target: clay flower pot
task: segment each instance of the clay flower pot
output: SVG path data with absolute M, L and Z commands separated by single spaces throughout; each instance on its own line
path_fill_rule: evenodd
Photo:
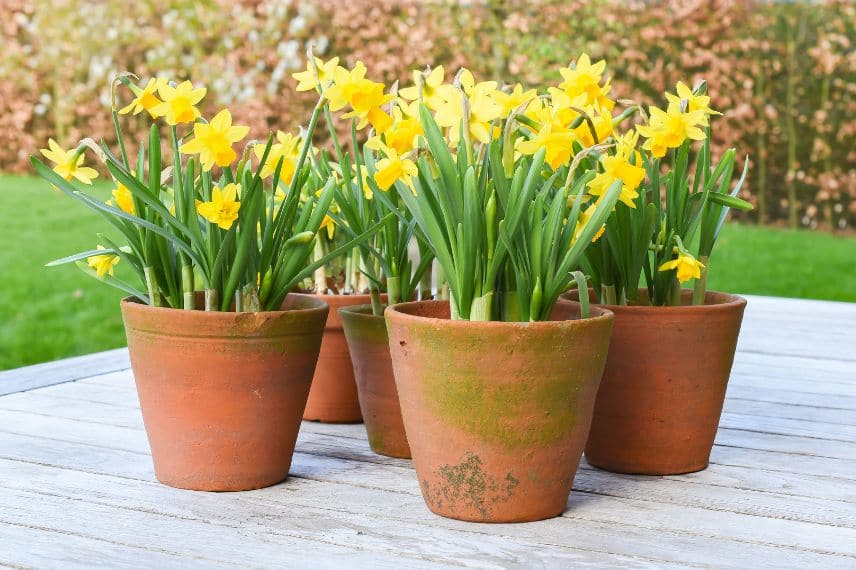
M 707 468 L 721 413 L 746 301 L 742 297 L 708 291 L 704 305 L 669 307 L 629 306 L 607 306 L 615 315 L 615 325 L 604 375 L 598 395 L 590 435 L 585 451 L 587 460 L 591 465 L 614 472 L 659 475 L 678 474 L 698 471 Z M 690 303 L 691 291 L 684 291 L 684 303 Z
M 405 426 L 424 501 L 433 512 L 450 518 L 483 522 L 517 522 L 538 520 L 558 516 L 565 508 L 589 429 L 594 401 L 606 357 L 613 317 L 607 309 L 595 308 L 591 319 L 579 320 L 579 305 L 565 301 L 558 303 L 552 321 L 532 323 L 450 321 L 448 301 L 424 301 L 395 305 L 386 309 L 391 355 Z
M 374 452 L 382 455 L 400 458 L 410 458 L 410 450 L 404 428 L 399 400 L 393 373 L 385 317 L 373 315 L 371 304 L 339 308 L 339 315 L 341 319 L 353 363 L 360 405 L 370 445 Z
M 352 363 L 338 310 L 342 307 L 370 303 L 371 299 L 369 294 L 339 295 L 294 294 L 298 296 L 322 300 L 329 305 L 330 310 L 324 333 L 314 377 L 303 419 L 331 423 L 357 423 L 362 421 L 362 417 Z
M 203 491 L 234 491 L 260 488 L 276 484 L 287 477 L 321 342 L 328 308 L 321 300 L 288 295 L 281 311 L 246 313 L 191 311 L 151 307 L 127 298 L 121 304 L 132 366 L 158 481 L 170 486 Z

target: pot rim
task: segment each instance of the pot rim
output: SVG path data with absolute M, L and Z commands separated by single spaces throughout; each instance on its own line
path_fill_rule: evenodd
M 207 319 L 213 321 L 222 321 L 233 320 L 239 315 L 257 315 L 273 317 L 284 314 L 307 315 L 330 309 L 328 304 L 321 299 L 309 298 L 304 299 L 310 306 L 269 311 L 246 312 L 190 310 L 166 307 L 154 307 L 146 304 L 134 296 L 127 296 L 120 300 L 120 306 L 128 311 L 141 312 L 148 312 L 152 314 L 169 314 L 174 319 L 181 319 L 189 316 L 195 319 Z
M 595 303 L 591 302 L 593 306 L 605 308 L 615 313 L 654 314 L 685 312 L 693 313 L 698 312 L 707 312 L 730 311 L 747 305 L 747 299 L 739 295 L 717 291 L 705 291 L 705 305 L 662 305 L 658 306 L 646 305 L 619 305 Z M 577 302 L 565 296 L 578 294 L 578 290 L 569 290 L 560 297 L 573 302 Z M 708 298 L 715 295 L 725 300 L 708 304 Z M 692 293 L 691 289 L 684 288 L 682 291 Z M 648 292 L 645 287 L 638 290 Z
M 431 325 L 455 329 L 463 329 L 476 327 L 481 328 L 489 327 L 494 329 L 507 328 L 522 328 L 530 330 L 536 330 L 548 328 L 571 328 L 583 326 L 595 326 L 602 323 L 607 323 L 613 320 L 613 312 L 607 307 L 592 304 L 592 317 L 585 319 L 568 319 L 530 322 L 484 321 L 455 320 L 443 318 L 420 316 L 405 312 L 399 309 L 418 306 L 419 305 L 441 303 L 449 303 L 449 300 L 423 300 L 396 304 L 388 306 L 384 312 L 384 316 L 402 321 L 423 325 Z M 560 298 L 557 302 L 569 303 L 579 305 L 574 301 Z M 601 314 L 595 314 L 596 310 Z
M 372 304 L 349 305 L 341 307 L 337 309 L 340 315 L 347 313 L 349 317 L 355 318 L 376 319 L 383 319 L 385 315 L 374 315 L 372 312 L 373 308 Z M 383 303 L 384 310 L 387 306 L 385 303 Z

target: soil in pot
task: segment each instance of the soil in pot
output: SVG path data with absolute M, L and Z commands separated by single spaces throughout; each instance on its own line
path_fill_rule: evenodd
M 615 315 L 615 325 L 604 375 L 597 398 L 590 435 L 585 452 L 587 460 L 591 465 L 614 472 L 658 475 L 680 474 L 698 471 L 707 468 L 723 405 L 746 301 L 742 297 L 708 291 L 704 305 L 690 306 L 691 290 L 682 292 L 685 305 L 673 307 L 627 306 L 607 306 Z
M 360 305 L 338 309 L 353 363 L 361 411 L 370 445 L 374 452 L 382 455 L 400 458 L 410 458 L 410 451 L 404 428 L 399 400 L 394 378 L 385 319 L 382 315 L 373 315 L 372 305 Z
M 577 303 L 558 302 L 552 321 L 533 323 L 476 322 L 449 320 L 449 302 L 427 301 L 394 305 L 386 310 L 392 360 L 405 426 L 422 494 L 430 510 L 445 517 L 481 522 L 521 522 L 555 517 L 564 511 L 588 433 L 594 400 L 606 357 L 613 317 L 608 310 L 596 308 L 591 319 L 580 320 Z
M 322 300 L 288 295 L 281 311 L 246 313 L 193 311 L 151 307 L 127 298 L 121 304 L 132 365 L 157 479 L 168 486 L 208 491 L 234 491 L 260 488 L 276 484 L 287 477 L 321 342 L 328 309 Z
M 352 363 L 338 310 L 342 307 L 371 303 L 371 298 L 369 294 L 339 295 L 296 294 L 298 295 L 323 300 L 331 307 L 327 322 L 309 397 L 303 419 L 331 423 L 357 423 L 362 421 L 362 417 Z

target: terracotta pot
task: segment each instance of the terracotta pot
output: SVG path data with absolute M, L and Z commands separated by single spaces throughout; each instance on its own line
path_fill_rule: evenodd
M 385 317 L 373 315 L 371 304 L 340 308 L 339 312 L 353 363 L 360 405 L 370 446 L 375 453 L 398 458 L 411 458 L 410 451 L 404 428 L 399 400 L 393 373 Z
M 303 419 L 331 423 L 358 423 L 362 420 L 352 363 L 338 311 L 341 307 L 371 303 L 370 295 L 333 295 L 295 294 L 301 296 L 323 300 L 330 306 L 330 310 L 310 393 Z
M 587 460 L 591 465 L 614 472 L 659 475 L 678 474 L 698 471 L 707 468 L 721 413 L 746 301 L 742 297 L 708 291 L 704 305 L 668 307 L 632 306 L 607 306 L 615 315 L 615 325 L 605 372 L 597 398 L 590 436 L 585 451 Z M 684 303 L 691 302 L 691 290 L 683 293 Z M 639 291 L 644 303 L 647 293 Z
M 288 295 L 281 311 L 242 313 L 191 311 L 151 307 L 127 298 L 121 304 L 133 370 L 157 479 L 168 486 L 204 491 L 232 491 L 254 489 L 274 485 L 287 477 L 321 341 L 328 308 L 321 300 Z
M 405 426 L 423 497 L 431 511 L 450 518 L 483 522 L 523 522 L 554 517 L 564 511 L 588 433 L 592 410 L 609 343 L 613 315 L 606 309 L 594 309 L 592 318 L 578 321 L 579 305 L 567 302 L 558 303 L 552 321 L 531 323 L 449 321 L 449 302 L 426 301 L 394 305 L 386 310 L 392 360 Z

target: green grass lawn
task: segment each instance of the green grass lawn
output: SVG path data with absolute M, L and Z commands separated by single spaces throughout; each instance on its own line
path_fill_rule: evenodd
M 97 243 L 95 233 L 108 231 L 109 226 L 97 216 L 35 177 L 0 176 L 0 227 L 3 233 L 0 261 L 2 280 L 0 287 L 0 370 L 123 346 L 124 336 L 118 305 L 121 293 L 88 277 L 72 265 L 50 268 L 42 266 L 48 261 L 94 247 Z M 768 295 L 856 301 L 856 239 L 802 231 L 732 225 L 726 227 L 711 261 L 710 287 L 717 290 Z M 102 184 L 93 191 L 104 199 L 109 198 L 109 189 Z

